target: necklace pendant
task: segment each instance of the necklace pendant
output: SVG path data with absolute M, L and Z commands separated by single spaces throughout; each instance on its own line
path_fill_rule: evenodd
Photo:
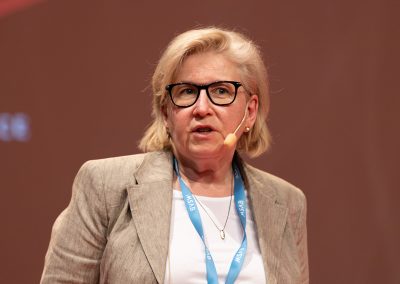
M 223 241 L 225 238 L 225 234 L 224 230 L 220 230 L 220 236 Z

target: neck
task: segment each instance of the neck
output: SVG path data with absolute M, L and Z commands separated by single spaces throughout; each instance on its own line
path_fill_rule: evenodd
M 186 160 L 178 156 L 176 156 L 179 166 L 180 175 L 190 189 L 193 194 L 205 196 L 216 197 L 230 196 L 232 189 L 232 181 L 233 177 L 232 168 L 232 156 L 228 159 L 220 159 L 222 160 L 214 159 L 206 160 L 206 159 L 198 161 Z M 179 183 L 175 179 L 175 188 L 179 188 Z

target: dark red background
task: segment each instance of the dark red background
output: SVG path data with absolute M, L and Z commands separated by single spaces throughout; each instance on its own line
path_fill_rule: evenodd
M 272 150 L 251 163 L 284 178 L 303 189 L 308 199 L 310 274 L 312 283 L 400 283 L 400 244 L 398 165 L 400 139 L 399 126 L 399 55 L 400 45 L 398 7 L 397 1 L 199 1 L 104 1 L 52 0 L 25 7 L 0 2 L 0 113 L 25 113 L 31 117 L 32 135 L 30 142 L 0 142 L 1 238 L 1 283 L 37 283 L 40 278 L 52 224 L 56 217 L 69 202 L 73 178 L 82 163 L 89 159 L 137 153 L 136 145 L 150 119 L 151 92 L 149 86 L 151 76 L 162 50 L 174 35 L 197 26 L 216 25 L 236 29 L 248 35 L 262 46 L 271 77 L 272 106 L 269 121 L 274 139 Z M 21 1 L 27 4 L 38 1 Z

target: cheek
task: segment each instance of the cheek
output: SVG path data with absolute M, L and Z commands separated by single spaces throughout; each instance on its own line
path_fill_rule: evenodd
M 188 127 L 188 119 L 184 112 L 178 111 L 171 111 L 169 115 L 168 123 L 169 127 L 170 130 L 178 137 L 185 134 L 185 132 Z

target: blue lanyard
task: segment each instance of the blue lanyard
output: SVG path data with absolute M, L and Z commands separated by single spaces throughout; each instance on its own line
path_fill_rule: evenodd
M 231 262 L 230 268 L 225 283 L 228 284 L 234 283 L 239 274 L 243 264 L 247 249 L 246 224 L 246 199 L 243 181 L 236 165 L 234 164 L 233 168 L 234 176 L 234 198 L 236 210 L 239 216 L 244 233 L 242 242 L 240 248 L 238 249 Z M 218 284 L 218 277 L 215 265 L 210 252 L 205 242 L 205 238 L 200 214 L 194 198 L 190 190 L 186 185 L 180 176 L 178 164 L 177 160 L 174 157 L 174 167 L 178 178 L 186 208 L 192 223 L 203 242 L 205 250 L 207 281 L 208 284 Z

